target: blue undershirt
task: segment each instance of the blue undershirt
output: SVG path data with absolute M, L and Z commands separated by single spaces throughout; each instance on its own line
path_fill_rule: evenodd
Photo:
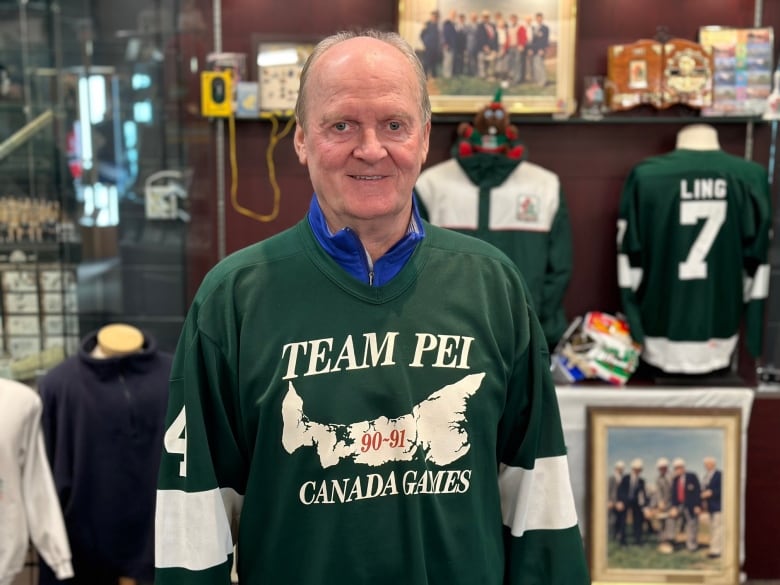
M 405 236 L 394 245 L 381 257 L 373 262 L 373 267 L 371 260 L 357 234 L 350 228 L 344 228 L 333 234 L 328 227 L 315 194 L 312 199 L 307 217 L 316 239 L 329 255 L 352 276 L 363 282 L 372 286 L 381 286 L 390 281 L 404 266 L 425 234 L 416 201 L 413 197 L 412 216 Z

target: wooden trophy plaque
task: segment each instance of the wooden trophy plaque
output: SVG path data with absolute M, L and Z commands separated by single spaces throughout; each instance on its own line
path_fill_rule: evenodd
M 704 47 L 697 43 L 683 39 L 670 39 L 664 46 L 663 97 L 663 107 L 669 107 L 676 104 L 683 104 L 693 108 L 711 107 L 713 99 L 713 70 L 714 66 L 712 50 Z
M 617 45 L 610 46 L 608 50 L 608 71 L 606 87 L 607 93 L 607 105 L 612 111 L 627 110 L 642 104 L 648 104 L 661 108 L 662 98 L 663 58 L 663 44 L 654 40 L 643 39 L 631 44 Z

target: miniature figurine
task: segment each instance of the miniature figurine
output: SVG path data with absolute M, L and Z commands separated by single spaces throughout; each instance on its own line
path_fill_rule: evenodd
M 473 124 L 462 122 L 458 127 L 458 155 L 463 156 L 468 156 L 475 153 L 486 153 L 502 155 L 512 159 L 521 159 L 524 149 L 522 145 L 517 143 L 519 135 L 517 127 L 510 123 L 508 113 L 501 103 L 501 88 L 496 91 L 493 101 L 485 106 L 475 115 Z

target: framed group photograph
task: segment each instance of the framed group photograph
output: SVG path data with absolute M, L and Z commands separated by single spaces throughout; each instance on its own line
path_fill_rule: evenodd
M 680 584 L 731 585 L 739 582 L 741 410 L 728 408 L 631 408 L 589 407 L 587 416 L 588 528 L 586 540 L 593 585 L 616 583 L 623 585 L 675 583 Z
M 576 25 L 576 0 L 411 0 L 399 0 L 399 34 L 412 45 L 424 66 L 434 113 L 475 113 L 501 88 L 503 105 L 509 113 L 569 115 L 575 111 L 574 84 Z

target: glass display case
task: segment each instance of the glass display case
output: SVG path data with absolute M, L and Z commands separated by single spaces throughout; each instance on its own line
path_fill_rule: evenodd
M 0 270 L 1 296 L 0 376 L 29 381 L 78 350 L 81 339 L 109 322 L 124 322 L 140 328 L 164 350 L 173 351 L 186 309 L 185 249 L 189 216 L 187 211 L 189 182 L 176 88 L 176 50 L 169 45 L 180 34 L 179 4 L 165 6 L 159 1 L 102 7 L 97 3 L 0 1 Z

